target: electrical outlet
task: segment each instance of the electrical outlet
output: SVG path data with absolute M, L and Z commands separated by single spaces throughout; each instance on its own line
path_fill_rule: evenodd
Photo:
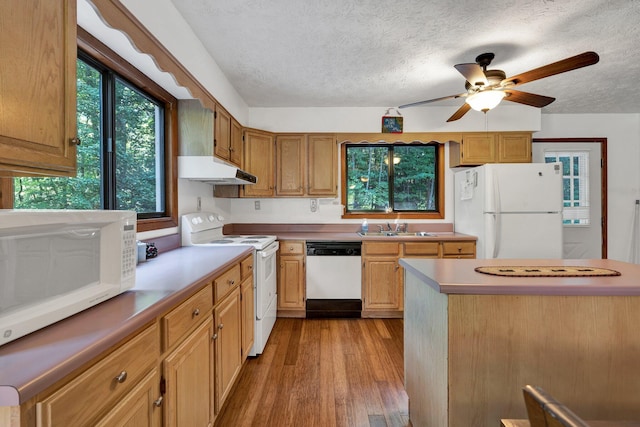
M 254 201 L 254 206 L 255 210 L 259 210 L 261 209 L 260 202 L 261 201 L 258 200 Z
M 196 209 L 198 212 L 201 211 L 202 206 L 201 203 L 201 197 L 199 196 L 198 195 L 196 205 Z
M 310 199 L 310 211 L 312 212 L 316 212 L 318 209 L 318 200 L 316 199 Z

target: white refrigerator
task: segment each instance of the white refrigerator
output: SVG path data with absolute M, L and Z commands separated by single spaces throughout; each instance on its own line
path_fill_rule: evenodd
M 562 216 L 563 197 L 562 170 L 560 163 L 532 163 L 530 164 L 489 164 L 461 171 L 455 173 L 454 228 L 456 232 L 477 236 L 476 258 L 562 258 L 563 235 Z

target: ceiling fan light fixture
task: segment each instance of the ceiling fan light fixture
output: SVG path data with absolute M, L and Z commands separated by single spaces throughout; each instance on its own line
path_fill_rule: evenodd
M 494 90 L 488 90 L 484 91 L 481 91 L 468 96 L 466 99 L 466 103 L 470 105 L 473 110 L 486 112 L 496 107 L 506 95 L 506 93 L 502 91 Z

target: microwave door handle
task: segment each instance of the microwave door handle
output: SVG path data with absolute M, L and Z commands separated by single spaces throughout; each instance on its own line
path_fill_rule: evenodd
M 91 239 L 95 237 L 95 236 L 99 234 L 99 230 L 97 229 L 85 229 L 81 230 L 69 230 L 65 233 L 70 236 L 74 238 L 81 239 Z

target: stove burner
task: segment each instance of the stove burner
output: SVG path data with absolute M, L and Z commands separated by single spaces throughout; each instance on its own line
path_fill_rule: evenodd
M 256 235 L 252 236 L 246 236 L 246 238 L 251 239 L 262 239 L 267 238 L 270 236 L 260 235 Z
M 256 240 L 244 240 L 239 243 L 257 243 L 260 241 Z
M 226 239 L 222 239 L 220 240 L 216 240 L 211 243 L 220 244 L 226 244 L 235 243 L 233 242 L 235 241 Z

